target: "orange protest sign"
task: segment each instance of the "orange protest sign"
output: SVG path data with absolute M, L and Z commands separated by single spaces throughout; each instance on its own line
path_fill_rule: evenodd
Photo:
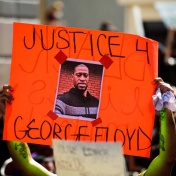
M 124 154 L 149 157 L 151 144 L 155 110 L 152 103 L 152 96 L 154 92 L 154 86 L 152 82 L 157 75 L 157 52 L 158 43 L 152 40 L 135 35 L 116 32 L 107 32 L 103 31 L 63 27 L 14 23 L 13 49 L 10 79 L 10 85 L 14 88 L 13 95 L 15 99 L 12 104 L 7 106 L 7 110 L 3 138 L 6 140 L 16 140 L 39 144 L 52 145 L 52 138 L 65 140 L 82 141 L 109 141 L 122 142 Z

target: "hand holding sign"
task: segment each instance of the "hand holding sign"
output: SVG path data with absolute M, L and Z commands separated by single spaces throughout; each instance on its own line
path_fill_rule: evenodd
M 14 98 L 9 92 L 9 91 L 12 92 L 13 90 L 13 88 L 9 85 L 4 85 L 2 90 L 0 92 L 0 118 L 2 115 L 3 117 L 5 113 L 5 109 L 6 103 L 12 104 L 11 103 L 13 102 L 11 101 L 15 99 Z

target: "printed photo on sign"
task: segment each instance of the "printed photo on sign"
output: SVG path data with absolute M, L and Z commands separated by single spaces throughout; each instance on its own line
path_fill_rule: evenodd
M 98 116 L 99 107 L 100 103 L 101 88 L 103 75 L 103 66 L 98 62 L 87 62 L 74 59 L 67 59 L 61 66 L 59 76 L 58 87 L 56 95 L 55 105 L 54 109 L 54 113 L 60 117 L 75 118 L 77 118 L 81 120 L 86 120 L 91 121 L 97 118 Z

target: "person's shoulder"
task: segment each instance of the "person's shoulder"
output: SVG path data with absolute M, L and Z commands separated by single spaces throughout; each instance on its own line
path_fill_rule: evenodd
M 67 97 L 69 93 L 70 92 L 64 92 L 63 94 L 59 94 L 57 95 L 57 99 L 62 99 Z
M 99 102 L 99 99 L 94 96 L 91 94 L 89 93 L 91 92 L 88 92 L 89 96 L 90 97 L 92 101 Z
M 99 102 L 99 99 L 94 96 L 91 97 L 96 101 Z
M 57 99 L 62 101 L 65 100 L 70 99 L 70 93 L 71 95 L 70 91 L 71 90 L 68 91 L 61 94 L 59 94 L 57 95 Z

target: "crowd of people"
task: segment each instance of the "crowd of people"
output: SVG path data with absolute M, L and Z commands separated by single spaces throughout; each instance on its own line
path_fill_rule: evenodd
M 22 143 L 23 142 L 7 141 L 2 140 L 5 110 L 6 103 L 13 103 L 13 98 L 10 92 L 14 90 L 10 85 L 5 89 L 1 88 L 0 95 L 0 144 L 1 148 L 0 161 L 0 175 L 15 175 L 13 176 L 27 175 L 31 176 L 32 175 L 50 175 L 56 176 L 56 171 L 53 154 L 53 150 L 52 146 Z M 176 130 L 175 121 L 176 115 L 169 108 L 164 108 L 159 112 L 156 111 L 155 126 L 154 124 L 153 137 L 151 151 L 151 158 L 146 158 L 124 155 L 129 176 L 141 175 L 150 176 L 176 176 L 176 163 L 175 165 L 176 154 L 175 150 L 176 144 Z M 154 80 L 156 87 L 162 89 L 162 94 L 166 92 L 166 91 L 170 91 L 176 95 L 176 87 L 175 65 L 171 66 L 170 65 L 171 58 L 175 60 L 176 54 L 175 30 L 169 28 L 168 33 L 166 39 L 166 43 L 159 48 L 159 75 L 164 79 L 158 78 Z M 52 5 L 48 10 L 46 14 L 46 21 L 48 25 L 67 25 L 63 19 L 63 11 L 64 3 L 60 2 Z M 118 31 L 116 26 L 114 26 L 110 21 L 105 21 L 100 24 L 99 30 L 110 31 Z M 22 158 L 16 150 L 14 150 L 14 146 L 18 146 L 17 148 L 25 150 L 27 154 L 27 158 Z M 163 137 L 165 140 L 165 145 L 163 149 L 161 142 Z M 84 88 L 86 87 L 83 84 L 79 87 Z M 82 65 L 85 70 L 86 67 Z M 8 92 L 5 90 L 10 90 Z

